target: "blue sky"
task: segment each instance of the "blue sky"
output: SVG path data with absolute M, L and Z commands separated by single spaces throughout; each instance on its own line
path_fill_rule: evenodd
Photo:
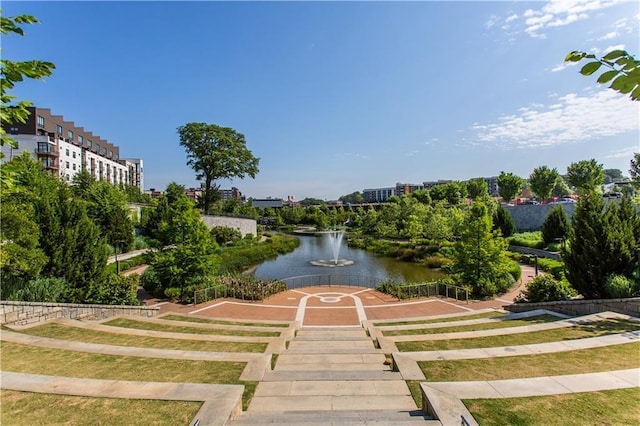
M 189 187 L 198 186 L 175 129 L 188 122 L 201 121 L 232 127 L 245 135 L 248 147 L 260 160 L 260 173 L 253 179 L 218 182 L 224 187 L 237 186 L 247 197 L 312 197 L 330 200 L 363 189 L 442 179 L 465 179 L 511 171 L 526 178 L 536 166 L 547 165 L 564 173 L 571 162 L 594 158 L 608 168 L 620 168 L 626 175 L 633 152 L 640 151 L 640 104 L 595 83 L 596 78 L 578 75 L 579 66 L 565 66 L 562 59 L 572 50 L 588 50 L 600 55 L 618 46 L 640 55 L 639 2 L 608 0 L 552 2 L 107 2 L 3 2 L 3 13 L 8 16 L 25 13 L 36 15 L 42 23 L 26 27 L 26 37 L 2 37 L 3 57 L 16 60 L 45 59 L 58 67 L 48 80 L 20 83 L 13 94 L 45 107 L 121 147 L 121 157 L 143 157 L 145 164 L 145 188 L 164 188 L 172 180 Z

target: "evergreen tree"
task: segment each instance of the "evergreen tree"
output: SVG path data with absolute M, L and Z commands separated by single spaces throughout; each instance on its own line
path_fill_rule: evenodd
M 548 244 L 559 238 L 566 239 L 569 232 L 570 226 L 569 220 L 563 207 L 559 205 L 557 205 L 550 210 L 542 226 L 541 231 L 544 242 Z
M 563 255 L 567 278 L 573 287 L 586 298 L 604 298 L 609 296 L 606 290 L 605 285 L 609 276 L 615 274 L 630 277 L 636 266 L 636 240 L 633 232 L 633 223 L 628 220 L 624 220 L 616 204 L 611 203 L 605 211 L 601 195 L 589 192 L 581 196 L 572 219 L 572 229 L 569 240 L 571 248 Z
M 516 227 L 515 222 L 510 214 L 502 205 L 498 205 L 493 216 L 493 229 L 495 230 L 499 229 L 501 231 L 501 235 L 506 238 L 512 235 L 516 232 Z

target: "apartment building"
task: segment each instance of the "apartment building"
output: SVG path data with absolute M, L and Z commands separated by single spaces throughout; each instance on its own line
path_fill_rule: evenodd
M 19 123 L 3 124 L 7 133 L 17 142 L 17 148 L 2 145 L 1 149 L 4 155 L 3 161 L 9 161 L 15 156 L 27 151 L 43 164 L 44 168 L 67 182 L 71 182 L 74 176 L 83 169 L 89 172 L 95 179 L 104 180 L 113 184 L 123 184 L 136 186 L 143 190 L 143 163 L 141 159 L 120 159 L 120 148 L 97 135 L 77 125 L 72 121 L 65 120 L 63 116 L 52 114 L 49 108 L 28 107 L 30 114 L 25 124 Z
M 363 199 L 365 203 L 372 203 L 385 202 L 389 200 L 389 198 L 395 194 L 395 187 L 388 187 L 386 188 L 372 188 L 363 190 Z

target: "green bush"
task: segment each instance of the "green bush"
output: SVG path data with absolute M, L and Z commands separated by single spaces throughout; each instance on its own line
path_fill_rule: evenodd
M 444 266 L 452 263 L 451 259 L 446 257 L 434 255 L 425 258 L 424 262 L 427 267 L 435 269 L 437 268 L 441 268 Z
M 549 244 L 560 238 L 565 239 L 567 236 L 570 229 L 570 225 L 569 220 L 564 209 L 561 205 L 557 205 L 549 212 L 543 223 L 541 230 L 542 237 L 545 244 Z
M 217 243 L 221 246 L 238 240 L 242 238 L 242 236 L 239 230 L 233 228 L 220 226 L 214 226 L 210 231 L 211 236 L 215 239 Z
M 508 260 L 507 262 L 506 260 L 506 267 L 509 274 L 513 277 L 515 283 L 519 280 L 520 280 L 522 271 L 520 266 L 517 261 L 512 260 Z
M 90 288 L 88 293 L 86 302 L 89 303 L 115 305 L 139 305 L 140 303 L 137 298 L 137 291 L 139 283 L 139 277 L 136 273 L 129 276 L 125 276 L 113 274 L 109 274 L 103 282 Z
M 545 248 L 545 244 L 542 238 L 541 232 L 537 231 L 535 232 L 531 232 L 519 233 L 515 234 L 510 237 L 506 238 L 509 244 L 512 245 L 532 248 L 541 249 Z
M 522 295 L 517 298 L 516 302 L 530 302 L 530 303 L 551 301 L 566 300 L 576 296 L 577 292 L 570 285 L 566 280 L 558 280 L 549 275 L 537 275 L 526 287 Z
M 7 300 L 36 302 L 56 302 L 60 301 L 62 295 L 69 286 L 68 282 L 62 278 L 40 278 L 24 282 L 16 280 L 3 280 L 2 287 L 2 299 Z
M 617 275 L 613 274 L 608 277 L 605 284 L 605 291 L 608 297 L 613 298 L 622 298 L 629 297 L 633 296 L 634 292 L 634 288 L 633 282 L 626 277 L 621 275 Z

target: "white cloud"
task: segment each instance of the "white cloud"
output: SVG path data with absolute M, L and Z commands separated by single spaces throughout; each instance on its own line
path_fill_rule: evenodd
M 502 116 L 494 123 L 472 125 L 471 129 L 475 134 L 475 139 L 487 145 L 506 149 L 519 148 L 532 148 L 555 145 L 583 142 L 587 140 L 605 137 L 640 129 L 640 105 L 636 102 L 632 102 L 625 96 L 609 89 L 582 96 L 572 93 L 554 99 L 553 104 L 548 106 L 532 106 L 520 109 L 514 114 Z
M 615 31 L 612 31 L 599 38 L 598 40 L 604 40 L 613 39 L 617 37 L 618 35 L 619 34 Z
M 513 14 L 509 16 L 505 19 L 505 23 L 509 23 L 517 19 L 518 19 L 518 15 L 514 13 L 515 14 Z
M 623 44 L 619 44 L 617 45 L 613 45 L 609 46 L 603 50 L 604 55 L 605 54 L 614 50 L 623 50 L 625 49 L 625 45 Z
M 631 146 L 618 150 L 617 150 L 603 156 L 604 159 L 628 158 L 632 158 L 633 157 L 635 152 L 638 152 L 638 147 L 636 146 Z
M 552 67 L 551 72 L 557 72 L 562 70 L 568 67 L 572 67 L 573 66 L 578 65 L 578 62 L 564 62 L 557 65 L 553 68 Z
M 591 12 L 601 10 L 615 5 L 625 0 L 550 0 L 545 3 L 538 9 L 527 9 L 523 14 L 525 27 L 524 31 L 534 38 L 545 38 L 544 30 L 547 28 L 564 26 L 569 25 L 575 22 L 589 18 Z M 507 23 L 518 18 L 514 13 L 504 20 Z M 626 21 L 620 20 L 620 25 L 626 27 Z
M 492 15 L 489 19 L 489 20 L 485 22 L 485 28 L 490 29 L 498 23 L 500 18 L 498 17 L 500 16 Z

